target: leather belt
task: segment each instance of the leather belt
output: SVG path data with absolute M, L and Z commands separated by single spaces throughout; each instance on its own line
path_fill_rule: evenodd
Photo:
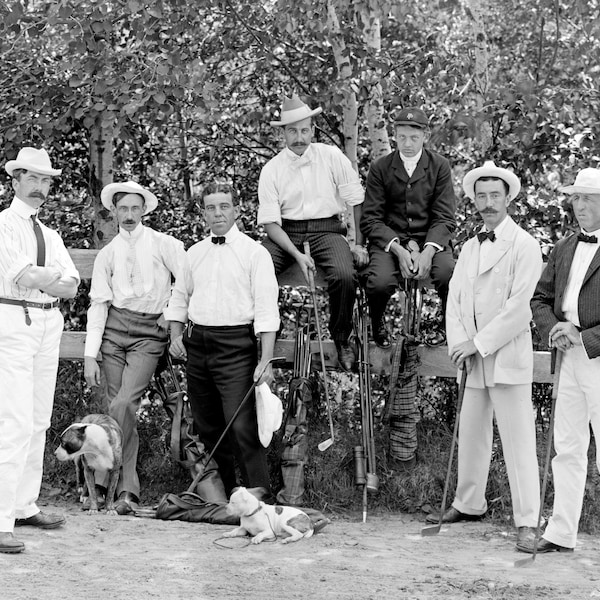
M 0 297 L 0 304 L 4 304 L 15 305 L 25 307 L 29 307 L 38 308 L 44 310 L 48 310 L 59 307 L 59 300 L 48 302 L 39 302 L 24 300 L 5 298 Z
M 22 307 L 25 315 L 25 322 L 27 326 L 31 326 L 31 320 L 28 308 L 36 308 L 44 310 L 50 310 L 59 307 L 59 300 L 48 302 L 39 302 L 6 298 L 0 297 L 0 304 L 4 304 L 20 306 Z

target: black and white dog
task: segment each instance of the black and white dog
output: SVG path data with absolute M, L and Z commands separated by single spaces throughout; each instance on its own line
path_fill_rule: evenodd
M 76 468 L 78 483 L 81 479 L 81 468 L 83 470 L 90 500 L 90 513 L 98 513 L 98 501 L 95 483 L 95 471 L 107 472 L 109 476 L 108 488 L 106 498 L 106 512 L 109 516 L 118 514 L 114 507 L 114 499 L 122 461 L 122 432 L 120 427 L 114 419 L 106 415 L 100 414 L 86 415 L 80 422 L 72 423 L 60 436 L 61 441 L 60 445 L 54 452 L 59 461 L 74 460 Z

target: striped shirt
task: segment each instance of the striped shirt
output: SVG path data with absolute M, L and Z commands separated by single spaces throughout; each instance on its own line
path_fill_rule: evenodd
M 169 235 L 157 232 L 140 224 L 131 233 L 123 229 L 98 254 L 94 263 L 90 293 L 91 304 L 87 314 L 87 331 L 84 356 L 96 357 L 99 352 L 110 305 L 141 313 L 160 314 L 167 304 L 171 291 L 172 279 L 185 260 L 185 250 L 182 242 Z M 143 296 L 136 296 L 132 287 L 132 280 L 127 265 L 127 256 L 132 246 L 139 266 L 144 292 Z
M 57 298 L 37 289 L 29 288 L 18 284 L 18 280 L 28 268 L 37 264 L 37 243 L 31 218 L 37 211 L 15 196 L 10 207 L 0 212 L 0 297 L 38 302 L 49 302 Z M 79 282 L 79 274 L 59 234 L 55 231 L 40 223 L 41 228 L 46 248 L 46 257 L 45 266 L 57 268 L 64 277 L 72 277 Z

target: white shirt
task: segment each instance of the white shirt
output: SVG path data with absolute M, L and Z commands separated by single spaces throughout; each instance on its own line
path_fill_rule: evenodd
M 253 323 L 256 334 L 279 330 L 278 285 L 271 256 L 263 246 L 245 235 L 234 224 L 226 235 L 226 243 L 214 244 L 209 236 L 188 249 L 183 265 L 178 274 L 171 298 L 163 314 L 167 320 L 185 323 L 189 320 L 198 325 L 211 326 L 233 326 Z
M 587 243 L 579 242 L 576 248 L 563 298 L 562 306 L 562 310 L 566 319 L 578 327 L 580 326 L 578 307 L 579 295 L 583 281 L 592 260 L 599 248 L 600 242 L 592 243 Z M 600 241 L 600 230 L 589 232 L 582 230 L 583 234 L 596 236 Z
M 409 177 L 410 178 L 414 172 L 419 161 L 422 155 L 422 149 L 418 154 L 413 157 L 407 157 L 399 151 L 399 154 L 402 161 L 405 169 Z
M 326 218 L 342 214 L 346 207 L 361 204 L 364 200 L 364 191 L 356 171 L 352 168 L 352 164 L 338 147 L 320 143 L 311 143 L 301 157 L 286 147 L 263 167 L 260 174 L 258 187 L 259 207 L 257 217 L 257 224 L 276 223 L 281 225 L 282 219 L 301 220 Z
M 182 242 L 169 235 L 164 234 L 139 224 L 131 233 L 121 228 L 118 235 L 97 254 L 94 264 L 90 294 L 91 304 L 87 314 L 87 331 L 84 355 L 96 357 L 99 351 L 110 305 L 142 313 L 161 314 L 168 302 L 171 291 L 172 279 L 185 260 L 185 250 Z M 131 244 L 135 249 L 135 253 L 140 269 L 143 282 L 144 296 L 136 296 L 133 290 L 131 279 L 127 264 L 127 257 Z
M 29 267 L 37 265 L 37 243 L 31 218 L 37 211 L 21 200 L 15 197 L 9 207 L 0 213 L 0 297 L 15 299 L 25 299 L 38 302 L 45 302 L 54 301 L 56 297 L 45 293 L 38 289 L 29 288 L 18 284 L 18 280 Z M 63 277 L 72 277 L 79 283 L 80 279 L 79 274 L 59 234 L 41 223 L 40 224 L 46 247 L 46 259 L 45 266 L 53 267 L 59 270 Z
M 479 254 L 479 264 L 485 264 L 485 260 L 492 249 L 493 248 L 492 244 L 496 243 L 501 234 L 504 230 L 508 221 L 508 216 L 505 216 L 502 222 L 493 230 L 496 237 L 496 239 L 493 243 L 491 240 L 487 239 L 482 243 L 480 243 Z M 479 232 L 486 232 L 490 231 L 485 225 Z M 478 271 L 480 275 L 480 273 L 480 266 Z

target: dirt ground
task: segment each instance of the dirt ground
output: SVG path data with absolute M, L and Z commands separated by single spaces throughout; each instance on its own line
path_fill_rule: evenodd
M 238 598 L 262 600 L 297 599 L 365 600 L 378 598 L 422 600 L 503 599 L 525 598 L 550 600 L 600 598 L 600 539 L 580 534 L 576 553 L 540 555 L 531 566 L 516 568 L 513 562 L 526 556 L 515 551 L 515 531 L 484 522 L 456 524 L 431 537 L 421 537 L 422 520 L 406 515 L 369 515 L 365 524 L 358 515 L 329 515 L 333 522 L 311 539 L 285 545 L 273 541 L 251 546 L 243 539 L 218 539 L 231 527 L 125 516 L 113 517 L 83 513 L 78 506 L 53 499 L 44 510 L 66 513 L 66 527 L 48 532 L 29 527 L 17 528 L 17 537 L 26 543 L 26 552 L 16 555 L 0 555 L 0 600 L 61 600 L 65 598 L 98 599 L 228 600 Z

